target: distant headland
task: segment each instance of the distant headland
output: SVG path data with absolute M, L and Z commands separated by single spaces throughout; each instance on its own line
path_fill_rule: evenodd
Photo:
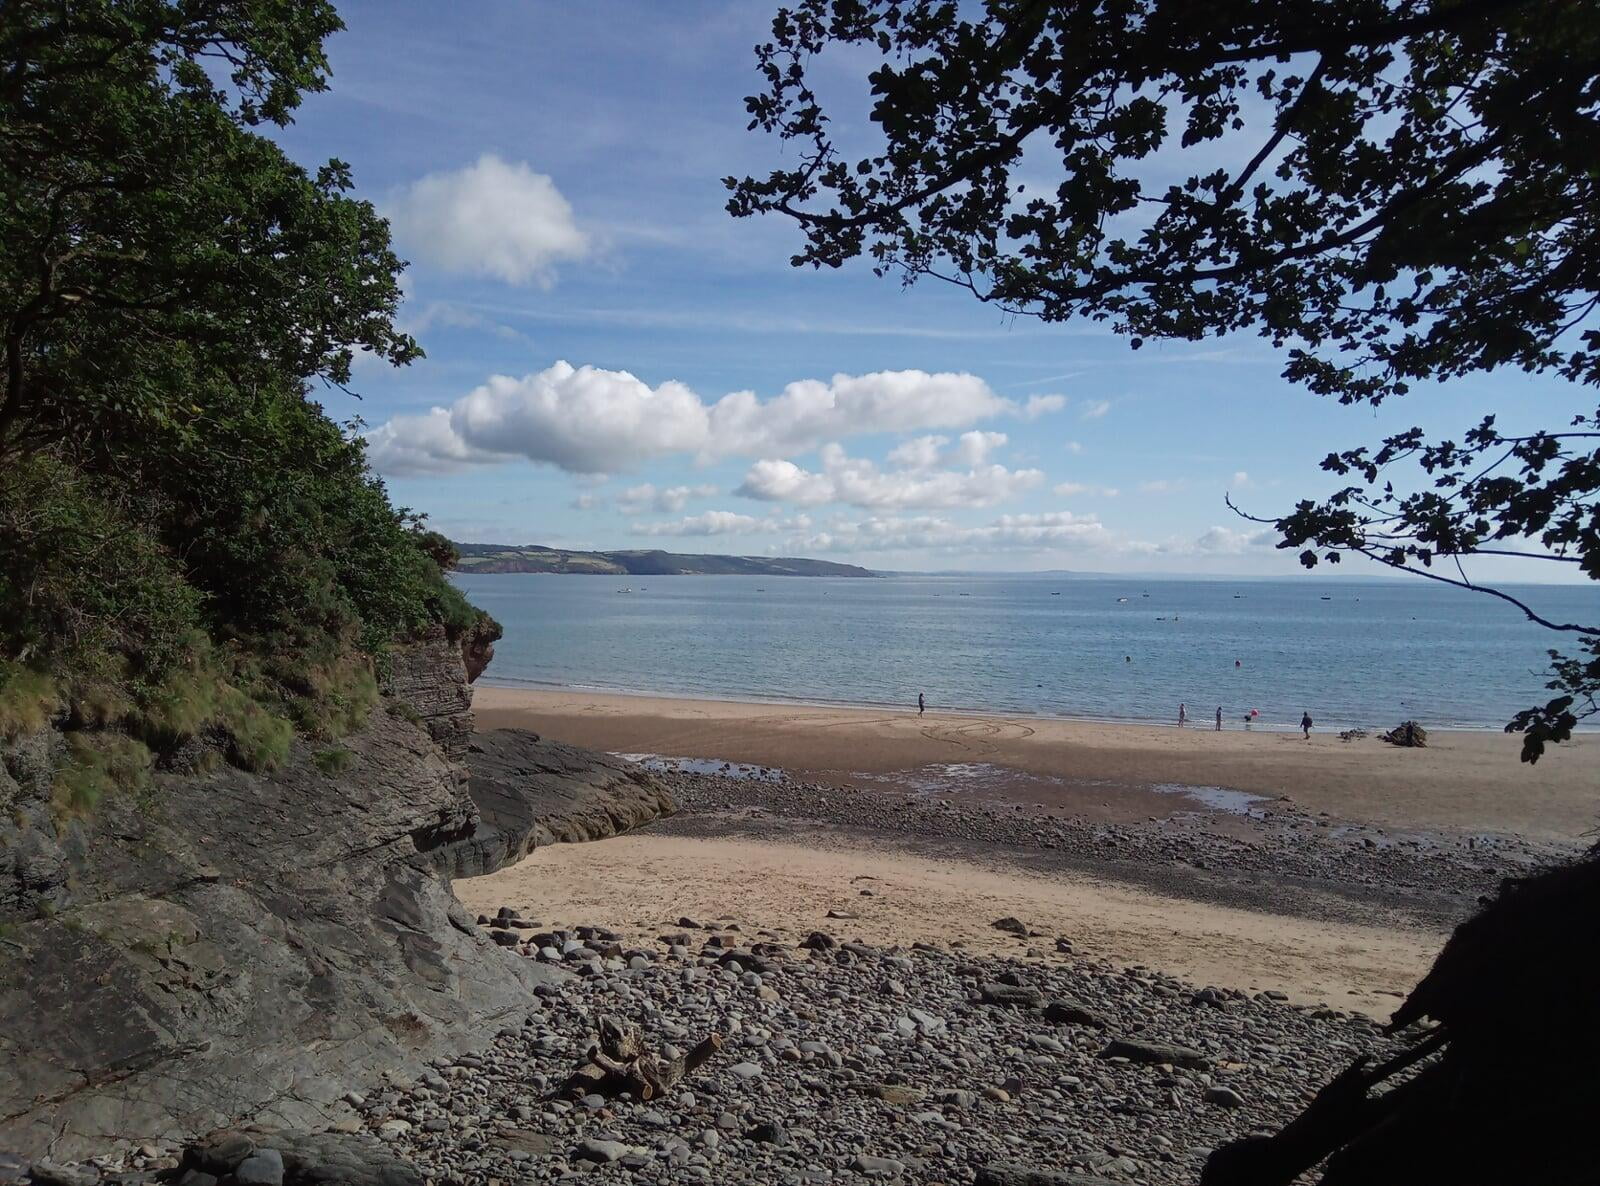
M 859 566 L 805 558 L 675 554 L 659 550 L 571 551 L 535 545 L 516 546 L 496 544 L 457 543 L 459 557 L 455 571 L 484 574 L 537 573 L 605 575 L 732 575 L 822 577 L 872 577 L 879 575 Z

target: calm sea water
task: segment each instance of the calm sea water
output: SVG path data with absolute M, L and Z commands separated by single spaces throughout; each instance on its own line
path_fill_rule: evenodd
M 1321 728 L 1389 726 L 1408 716 L 1436 726 L 1500 726 L 1515 710 L 1545 699 L 1546 649 L 1563 641 L 1493 599 L 1415 581 L 1209 580 L 1027 576 L 854 579 L 707 577 L 601 577 L 520 574 L 457 576 L 458 584 L 506 627 L 487 682 L 685 696 L 906 706 L 923 690 L 931 708 L 1170 722 L 1184 701 L 1192 721 L 1208 726 L 1218 705 L 1231 728 L 1253 707 L 1262 714 L 1256 727 L 1293 727 L 1307 710 Z M 1592 586 L 1527 589 L 1551 617 L 1594 621 L 1600 598 Z

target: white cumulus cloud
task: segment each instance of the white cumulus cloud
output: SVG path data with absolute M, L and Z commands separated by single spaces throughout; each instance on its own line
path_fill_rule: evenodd
M 1032 420 L 1044 415 L 1060 411 L 1065 407 L 1067 402 L 1066 397 L 1058 394 L 1030 396 L 1021 410 L 1021 414 L 1024 419 Z
M 1081 516 L 1065 510 L 1039 513 L 1004 515 L 980 526 L 963 525 L 938 516 L 876 516 L 855 522 L 835 521 L 826 530 L 792 540 L 790 545 L 816 551 L 851 552 L 948 551 L 952 552 L 1076 548 L 1103 548 L 1115 541 L 1095 516 Z
M 839 503 L 874 509 L 911 509 L 991 506 L 1039 485 L 1045 476 L 1037 469 L 1011 470 L 1000 464 L 978 465 L 966 470 L 881 470 L 872 460 L 849 457 L 841 445 L 834 442 L 820 449 L 821 472 L 810 471 L 784 459 L 763 459 L 752 465 L 735 493 L 752 499 L 808 505 Z
M 583 258 L 591 249 L 590 237 L 576 225 L 571 206 L 549 176 L 535 172 L 529 165 L 487 154 L 460 170 L 430 173 L 391 195 L 383 207 L 394 228 L 397 243 L 407 253 L 447 271 L 493 277 L 514 285 L 534 283 L 547 287 L 554 281 L 556 264 Z
M 755 533 L 774 529 L 775 521 L 723 510 L 714 510 L 675 521 L 654 523 L 633 524 L 633 534 L 649 536 L 705 536 Z
M 624 490 L 617 500 L 617 506 L 623 513 L 631 515 L 650 510 L 672 513 L 681 511 L 690 499 L 712 497 L 719 492 L 717 487 L 712 485 L 682 485 L 659 489 L 652 484 L 646 483 Z
M 976 430 L 961 434 L 953 451 L 953 460 L 958 464 L 973 467 L 985 464 L 992 452 L 1004 446 L 1008 440 L 1006 433 Z
M 962 427 L 1000 415 L 1023 415 L 1023 407 L 998 395 L 976 375 L 908 370 L 792 382 L 766 401 L 749 391 L 734 392 L 709 403 L 683 383 L 669 381 L 653 386 L 627 372 L 558 362 L 545 370 L 518 378 L 497 374 L 449 406 L 418 415 L 399 415 L 368 434 L 369 456 L 378 470 L 393 475 L 446 472 L 471 464 L 519 457 L 579 474 L 626 471 L 653 457 L 679 453 L 705 460 L 726 456 L 783 456 L 803 452 L 848 436 Z
M 915 470 L 931 469 L 937 465 L 944 446 L 949 443 L 949 438 L 941 435 L 926 435 L 905 441 L 891 449 L 886 456 L 887 463 L 895 468 Z

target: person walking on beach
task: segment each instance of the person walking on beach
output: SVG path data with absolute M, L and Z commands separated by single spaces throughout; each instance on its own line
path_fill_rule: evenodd
M 1179 727 L 1185 726 L 1187 718 L 1186 713 L 1186 703 L 1180 703 L 1178 715 L 1178 723 Z
M 923 693 L 919 691 L 918 698 L 918 712 L 920 717 L 925 713 L 925 697 Z
M 1308 712 L 1304 712 L 1300 724 L 1304 736 L 1308 741 L 1310 731 L 1313 726 L 1313 721 Z
M 1216 710 L 1215 719 L 1215 731 L 1222 731 L 1222 707 L 1218 706 Z

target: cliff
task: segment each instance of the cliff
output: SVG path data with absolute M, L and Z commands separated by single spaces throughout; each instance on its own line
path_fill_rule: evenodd
M 647 775 L 526 735 L 473 740 L 468 677 L 459 646 L 438 635 L 397 661 L 386 705 L 343 744 L 351 756 L 338 775 L 323 774 L 305 741 L 271 774 L 163 772 L 147 795 L 102 801 L 91 818 L 62 821 L 52 803 L 52 783 L 66 743 L 50 730 L 0 751 L 0 1148 L 66 1158 L 96 1153 L 112 1142 L 203 1132 L 243 1117 L 289 1128 L 328 1128 L 349 1115 L 339 1096 L 393 1070 L 488 1041 L 500 1026 L 520 1017 L 538 980 L 560 975 L 495 947 L 449 891 L 452 872 L 487 872 L 554 838 L 601 836 L 671 810 L 670 798 Z M 492 766 L 486 824 L 457 756 Z

